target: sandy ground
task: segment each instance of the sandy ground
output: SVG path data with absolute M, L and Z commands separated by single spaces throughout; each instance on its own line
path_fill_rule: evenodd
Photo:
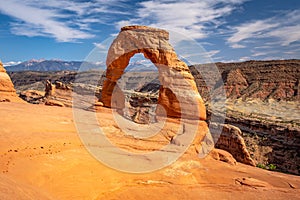
M 49 107 L 42 105 L 36 105 L 16 103 L 0 103 L 0 114 L 1 118 L 0 135 L 0 199 L 154 199 L 162 199 L 166 200 L 183 199 L 300 199 L 300 177 L 264 170 L 239 163 L 234 165 L 215 160 L 208 156 L 203 159 L 197 157 L 193 150 L 189 151 L 173 164 L 157 171 L 149 173 L 138 174 L 121 172 L 106 166 L 94 158 L 86 149 L 79 138 L 74 123 L 72 108 Z M 132 149 L 149 151 L 151 146 L 164 143 L 164 138 L 158 137 L 154 140 L 146 140 L 140 144 L 133 138 L 123 136 L 113 121 L 109 109 L 102 108 L 97 115 L 103 125 L 108 131 L 113 143 L 126 149 Z M 114 131 L 119 133 L 114 137 Z

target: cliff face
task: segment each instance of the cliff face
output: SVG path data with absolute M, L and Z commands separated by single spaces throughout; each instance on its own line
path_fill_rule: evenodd
M 226 122 L 235 126 L 239 127 L 242 131 L 242 137 L 244 138 L 247 148 L 251 155 L 251 156 L 256 162 L 264 165 L 271 164 L 275 165 L 279 171 L 300 175 L 300 127 L 293 127 L 293 124 L 280 124 L 273 121 L 269 121 L 256 118 L 251 118 L 234 115 L 230 115 L 226 118 Z
M 217 90 L 221 85 L 222 81 L 223 81 L 226 92 L 227 98 L 234 99 L 240 98 L 244 100 L 248 98 L 258 98 L 262 100 L 275 99 L 275 100 L 300 101 L 300 60 L 278 60 L 274 61 L 250 61 L 239 63 L 215 63 L 222 75 L 222 79 L 218 81 L 215 88 Z M 209 99 L 209 90 L 205 87 L 205 83 L 198 71 L 199 71 L 208 67 L 212 64 L 206 64 L 202 65 L 190 66 L 193 75 L 195 77 L 198 89 L 205 100 Z M 213 78 L 213 74 L 209 76 Z M 199 70 L 195 70 L 195 68 Z
M 214 88 L 217 95 L 223 84 L 225 90 L 227 99 L 230 103 L 227 102 L 227 116 L 225 122 L 239 128 L 242 132 L 242 136 L 252 159 L 258 164 L 267 165 L 272 164 L 276 166 L 276 170 L 296 174 L 300 174 L 300 139 L 299 116 L 300 86 L 299 82 L 300 78 L 300 60 L 278 60 L 274 61 L 250 61 L 239 63 L 216 63 L 223 80 L 218 80 Z M 204 99 L 209 103 L 211 99 L 210 94 L 212 90 L 207 88 L 204 80 L 201 75 L 213 64 L 190 66 L 191 71 L 195 78 L 199 92 Z M 208 74 L 214 80 L 214 74 Z M 226 147 L 229 152 L 230 148 Z M 232 142 L 232 140 L 227 141 Z

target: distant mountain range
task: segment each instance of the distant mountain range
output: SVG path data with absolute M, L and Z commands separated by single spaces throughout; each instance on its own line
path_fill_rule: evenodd
M 6 69 L 8 72 L 27 71 L 78 71 L 80 68 L 80 71 L 97 70 L 103 70 L 107 69 L 105 63 L 93 63 L 82 61 L 73 61 L 51 60 L 33 60 L 35 59 L 27 61 L 11 66 L 7 66 Z M 153 64 L 143 60 L 141 61 L 131 62 L 126 69 L 126 71 L 134 71 L 138 72 L 143 71 L 152 71 L 156 70 L 156 68 Z
M 125 72 L 140 72 L 153 71 L 157 71 L 157 68 L 151 61 L 147 60 L 137 60 L 139 61 L 130 62 L 127 67 L 126 66 Z
M 70 71 L 85 70 L 98 69 L 102 69 L 106 66 L 101 63 L 95 63 L 97 64 L 87 62 L 77 61 L 71 61 L 51 60 L 29 60 L 16 65 L 11 66 L 7 66 L 5 70 L 13 72 L 20 71 L 64 71 L 62 70 Z

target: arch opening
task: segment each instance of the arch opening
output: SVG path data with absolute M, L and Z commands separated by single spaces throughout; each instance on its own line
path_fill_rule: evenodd
M 157 67 L 149 59 L 145 58 L 144 54 L 140 53 L 135 53 L 130 59 L 128 65 L 124 68 L 124 72 L 121 76 L 116 82 L 116 83 L 112 98 L 112 103 L 119 106 L 111 106 L 120 109 L 118 113 L 127 119 L 140 124 L 148 124 L 156 122 L 156 112 L 159 93 L 160 84 L 158 71 Z M 124 97 L 119 98 L 123 93 Z

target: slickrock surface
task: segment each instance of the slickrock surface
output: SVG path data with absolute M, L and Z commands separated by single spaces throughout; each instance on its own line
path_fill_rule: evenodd
M 2 63 L 0 61 L 0 102 L 6 102 L 4 101 L 13 102 L 21 102 L 23 101 L 19 98 L 18 97 L 14 88 L 14 86 L 10 78 L 6 72 L 6 71 L 4 68 Z
M 211 199 L 298 199 L 300 192 L 300 177 L 281 173 L 268 171 L 239 163 L 234 165 L 216 160 L 210 156 L 200 160 L 196 155 L 192 146 L 181 158 L 169 166 L 151 173 L 137 174 L 123 173 L 110 168 L 97 161 L 85 148 L 77 135 L 71 108 L 65 107 L 55 107 L 39 105 L 5 102 L 0 104 L 0 116 L 7 116 L 1 119 L 0 144 L 0 199 L 88 199 L 127 199 L 131 200 L 136 199 L 167 200 L 186 199 L 190 200 Z M 166 142 L 166 138 L 159 136 L 154 139 L 138 140 L 123 133 L 116 125 L 110 109 L 102 107 L 100 112 L 96 114 L 101 125 L 108 132 L 107 137 L 119 147 L 129 151 L 148 152 L 158 148 Z M 172 131 L 178 123 L 175 118 L 170 120 L 168 131 Z M 203 121 L 199 130 L 200 135 L 205 133 L 206 126 Z M 223 152 L 220 159 L 227 159 Z M 100 147 L 105 152 L 110 150 L 104 147 Z
M 178 58 L 173 48 L 169 42 L 169 35 L 167 31 L 144 26 L 128 26 L 122 28 L 121 31 L 110 47 L 108 53 L 106 62 L 107 66 L 106 80 L 104 82 L 101 100 L 106 107 L 112 107 L 123 108 L 124 102 L 124 96 L 120 90 L 115 87 L 117 81 L 122 75 L 130 60 L 136 53 L 143 53 L 145 57 L 150 60 L 158 69 L 161 86 L 159 90 L 158 104 L 163 106 L 168 116 L 175 117 L 179 117 L 183 116 L 189 118 L 196 118 L 204 120 L 206 119 L 206 113 L 204 103 L 198 92 L 194 79 L 187 65 Z

